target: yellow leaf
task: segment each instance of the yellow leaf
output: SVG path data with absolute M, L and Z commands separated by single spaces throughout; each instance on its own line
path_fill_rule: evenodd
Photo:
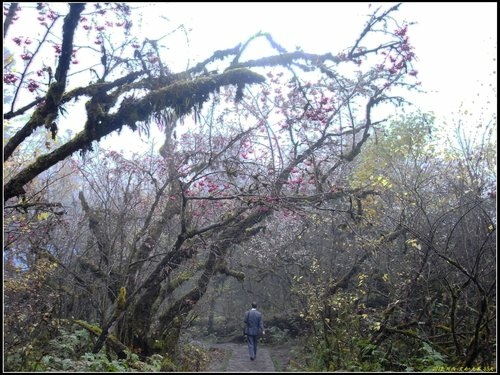
M 46 219 L 52 214 L 48 212 L 44 212 L 37 215 L 37 220 L 40 221 L 46 220 Z

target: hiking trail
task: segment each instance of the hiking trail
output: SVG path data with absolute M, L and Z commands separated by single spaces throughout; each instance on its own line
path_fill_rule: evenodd
M 258 347 L 256 360 L 251 361 L 249 357 L 247 344 L 245 342 L 241 343 L 222 343 L 210 345 L 210 352 L 212 356 L 211 361 L 206 371 L 221 372 L 275 372 L 284 371 L 288 361 L 289 348 L 281 347 L 274 347 L 260 344 Z M 272 355 L 274 359 L 278 368 L 277 369 L 273 360 Z

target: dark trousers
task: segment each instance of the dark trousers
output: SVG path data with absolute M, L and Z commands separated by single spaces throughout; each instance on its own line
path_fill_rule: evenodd
M 249 353 L 250 358 L 254 358 L 256 357 L 257 349 L 258 336 L 252 335 L 248 335 L 247 338 Z

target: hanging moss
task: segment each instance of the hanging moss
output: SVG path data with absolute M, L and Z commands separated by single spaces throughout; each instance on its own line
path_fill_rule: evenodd
M 177 81 L 165 87 L 152 91 L 143 98 L 139 99 L 132 97 L 125 98 L 122 103 L 118 112 L 112 118 L 113 123 L 125 124 L 135 129 L 137 122 L 148 121 L 154 114 L 167 108 L 172 108 L 178 117 L 180 117 L 190 113 L 193 109 L 200 108 L 209 98 L 210 93 L 217 91 L 221 86 L 232 85 L 236 85 L 241 88 L 246 84 L 250 84 L 261 83 L 265 81 L 264 77 L 246 68 L 239 68 L 225 71 L 221 74 Z
M 264 77 L 246 68 L 229 69 L 222 73 L 197 78 L 181 80 L 157 90 L 152 91 L 143 98 L 139 99 L 132 97 L 124 98 L 117 113 L 109 114 L 112 102 L 118 97 L 111 95 L 102 96 L 106 101 L 105 106 L 92 108 L 85 126 L 85 130 L 81 132 L 71 140 L 51 153 L 40 157 L 8 182 L 4 187 L 4 201 L 15 196 L 25 194 L 23 186 L 40 173 L 59 161 L 63 160 L 74 152 L 79 151 L 91 150 L 91 144 L 114 131 L 121 129 L 125 125 L 137 130 L 137 123 L 149 121 L 154 114 L 167 108 L 172 108 L 179 115 L 185 115 L 194 109 L 200 108 L 203 103 L 208 100 L 210 93 L 216 92 L 220 87 L 230 85 L 242 86 L 246 84 L 261 83 L 265 81 Z M 45 110 L 38 113 L 34 126 L 43 121 L 50 111 Z M 4 149 L 4 155 L 9 155 L 15 147 L 8 143 Z M 31 134 L 34 128 L 26 130 Z

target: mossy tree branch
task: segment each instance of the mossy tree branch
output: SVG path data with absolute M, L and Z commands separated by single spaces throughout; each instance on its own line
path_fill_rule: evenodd
M 112 335 L 107 335 L 106 340 L 106 344 L 117 354 L 118 358 L 123 359 L 127 358 L 128 348 L 122 343 L 116 337 Z M 102 329 L 96 326 L 82 320 L 74 320 L 74 323 L 84 328 L 88 331 L 94 336 L 99 337 L 102 333 Z
M 136 130 L 138 122 L 147 121 L 154 113 L 169 108 L 173 108 L 181 115 L 187 114 L 196 106 L 208 100 L 209 94 L 224 86 L 231 85 L 240 85 L 261 83 L 265 80 L 262 76 L 247 69 L 233 69 L 220 74 L 207 77 L 200 77 L 191 81 L 187 80 L 181 81 L 151 92 L 141 99 L 128 98 L 123 101 L 116 114 L 102 113 L 90 113 L 84 130 L 78 134 L 71 140 L 49 154 L 41 156 L 11 179 L 4 187 L 4 201 L 25 193 L 23 186 L 44 171 L 76 152 L 90 148 L 93 141 L 98 141 L 103 137 L 127 125 Z M 90 110 L 94 110 L 93 106 L 88 106 Z

